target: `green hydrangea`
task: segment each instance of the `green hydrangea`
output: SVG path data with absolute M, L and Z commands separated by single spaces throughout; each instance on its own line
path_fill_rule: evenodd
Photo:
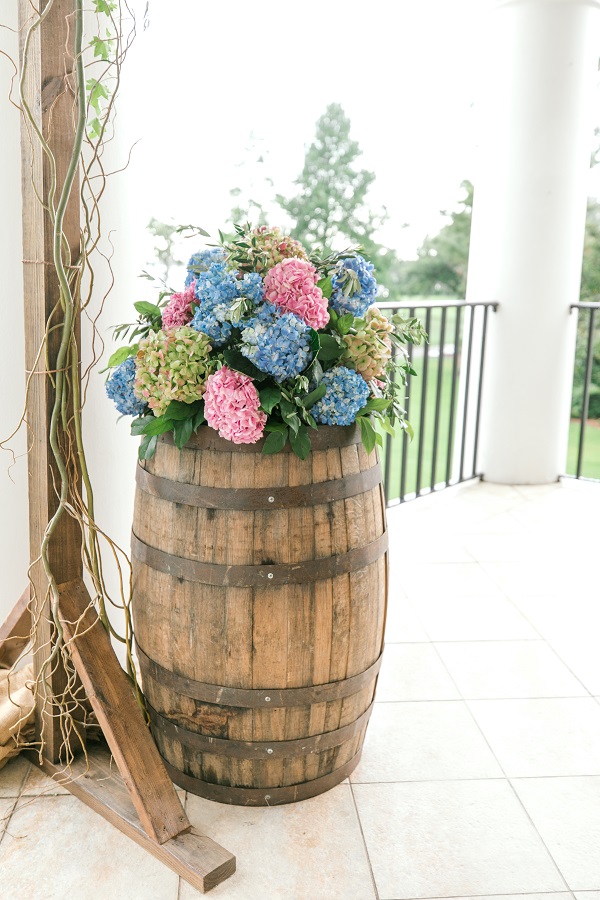
M 206 379 L 211 374 L 212 364 L 208 356 L 211 346 L 208 336 L 187 326 L 150 333 L 147 338 L 141 341 L 136 358 L 136 375 L 134 389 L 136 396 L 146 401 L 156 417 L 162 415 L 172 400 L 191 403 L 201 398 L 204 392 Z
M 343 337 L 347 347 L 341 360 L 345 365 L 351 367 L 361 374 L 366 381 L 376 378 L 381 378 L 385 373 L 387 363 L 391 356 L 392 345 L 389 335 L 393 330 L 393 326 L 384 314 L 376 307 L 372 306 L 365 315 L 365 325 L 356 330 L 356 334 L 348 334 Z

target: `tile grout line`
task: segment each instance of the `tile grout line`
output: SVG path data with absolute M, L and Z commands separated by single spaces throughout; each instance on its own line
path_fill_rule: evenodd
M 543 641 L 545 642 L 549 649 L 576 680 L 581 684 L 583 688 L 589 696 L 593 696 L 592 692 L 588 689 L 582 680 L 575 673 L 557 651 L 547 638 L 543 636 L 539 628 L 537 628 L 524 611 L 520 609 L 516 602 L 508 593 L 505 589 L 498 587 L 505 598 L 513 607 L 528 623 L 540 636 Z
M 489 749 L 512 792 L 542 844 L 567 890 L 575 900 L 575 896 L 547 845 L 507 775 L 504 768 L 493 749 L 487 737 L 483 731 L 468 703 L 464 697 L 459 687 L 445 663 L 434 642 L 431 643 L 440 661 L 463 701 L 475 725 Z
M 368 864 L 372 882 L 375 896 L 375 900 L 380 900 L 380 897 L 369 853 L 357 804 L 353 789 L 353 782 L 349 779 L 350 792 L 356 817 L 358 823 L 363 844 Z

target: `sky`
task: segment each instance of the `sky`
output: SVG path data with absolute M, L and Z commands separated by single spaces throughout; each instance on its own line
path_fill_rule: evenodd
M 134 180 L 139 200 L 156 219 L 200 224 L 214 235 L 232 207 L 230 189 L 254 181 L 260 189 L 263 175 L 250 161 L 262 152 L 266 161 L 263 166 L 279 193 L 291 194 L 320 115 L 331 101 L 340 103 L 351 120 L 351 133 L 364 152 L 359 164 L 377 174 L 370 198 L 373 209 L 386 206 L 390 218 L 379 238 L 406 258 L 414 255 L 425 234 L 436 232 L 443 223 L 439 211 L 457 206 L 461 181 L 472 176 L 474 148 L 474 102 L 478 23 L 482 14 L 482 0 L 433 0 L 359 3 L 327 0 L 290 3 L 260 2 L 199 3 L 195 0 L 150 1 L 148 28 L 138 36 L 125 70 L 127 138 L 138 140 L 128 175 Z

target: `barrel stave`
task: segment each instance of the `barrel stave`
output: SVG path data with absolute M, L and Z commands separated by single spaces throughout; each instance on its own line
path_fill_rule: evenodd
M 165 669 L 198 682 L 248 689 L 289 689 L 340 681 L 364 671 L 380 656 L 385 618 L 386 560 L 382 557 L 361 568 L 318 581 L 258 587 L 230 587 L 189 581 L 150 568 L 139 560 L 134 560 L 136 638 L 145 653 Z M 223 509 L 175 503 L 137 488 L 133 533 L 143 542 L 174 556 L 225 566 L 286 565 L 342 555 L 374 541 L 386 530 L 381 485 L 344 499 L 287 508 Z M 273 491 L 281 503 L 282 490 L 355 476 L 377 464 L 377 453 L 367 454 L 361 444 L 346 440 L 346 446 L 316 448 L 304 462 L 288 452 L 265 457 L 217 449 L 218 441 L 203 439 L 179 452 L 168 440 L 160 440 L 156 457 L 143 465 L 151 474 L 179 483 L 247 490 Z M 152 708 L 187 731 L 233 741 L 283 742 L 333 732 L 356 721 L 372 704 L 376 678 L 349 697 L 301 706 L 253 709 L 212 704 L 185 697 L 143 671 L 145 692 Z M 201 781 L 247 788 L 266 788 L 298 784 L 326 776 L 358 758 L 367 725 L 365 720 L 350 737 L 329 749 L 268 759 L 249 759 L 198 751 L 176 738 L 153 729 L 161 754 L 178 770 Z

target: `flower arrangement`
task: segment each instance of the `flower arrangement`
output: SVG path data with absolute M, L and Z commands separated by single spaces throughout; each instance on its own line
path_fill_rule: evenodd
M 131 343 L 117 350 L 110 358 L 106 392 L 121 414 L 133 416 L 132 434 L 143 436 L 139 451 L 141 459 L 153 456 L 159 435 L 172 430 L 175 444 L 181 449 L 199 427 L 210 427 L 232 443 L 254 443 L 266 436 L 261 452 L 268 454 L 282 450 L 289 439 L 292 450 L 303 460 L 311 450 L 310 431 L 320 426 L 360 424 L 362 440 L 369 453 L 382 440 L 381 429 L 393 435 L 397 426 L 413 435 L 402 405 L 407 372 L 413 374 L 406 351 L 407 342 L 418 343 L 427 336 L 417 318 L 387 317 L 375 304 L 378 289 L 373 265 L 355 250 L 325 255 L 310 251 L 275 227 L 236 226 L 232 239 L 219 232 L 220 244 L 195 253 L 190 259 L 183 292 L 161 291 L 157 305 L 143 301 L 134 304 L 139 320 L 115 328 L 117 338 L 129 336 Z M 200 228 L 181 228 L 208 236 Z

